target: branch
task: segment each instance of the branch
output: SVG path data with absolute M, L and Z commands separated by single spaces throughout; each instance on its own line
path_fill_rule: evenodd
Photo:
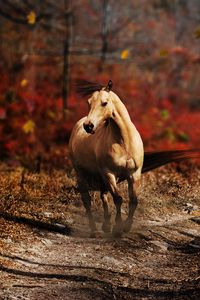
M 110 34 L 110 38 L 113 39 L 113 37 L 121 31 L 125 29 L 125 27 L 133 21 L 133 20 L 132 18 L 128 19 L 125 21 L 124 22 L 124 23 L 120 25 L 121 26 L 112 30 L 110 30 L 110 33 L 109 31 Z
M 27 26 L 30 24 L 28 24 L 26 19 L 22 19 L 18 18 L 12 16 L 6 12 L 4 12 L 0 7 L 0 15 L 1 15 L 5 18 L 13 22 L 20 24 L 27 25 Z
M 30 9 L 34 9 L 34 5 L 31 4 L 33 3 L 31 3 L 27 0 L 23 0 L 23 3 Z
M 24 19 L 14 17 L 8 13 L 4 11 L 0 8 L 0 15 L 1 15 L 5 18 L 11 21 L 16 23 L 25 25 L 30 27 L 30 25 L 25 17 Z M 51 14 L 47 14 L 47 13 L 45 14 L 43 13 L 36 16 L 36 23 L 40 21 L 42 19 L 46 18 L 50 18 L 51 16 Z
M 7 0 L 3 2 L 5 3 L 5 4 L 12 9 L 18 14 L 22 14 L 23 16 L 27 14 L 26 9 L 25 10 L 18 6 L 16 6 L 8 0 Z

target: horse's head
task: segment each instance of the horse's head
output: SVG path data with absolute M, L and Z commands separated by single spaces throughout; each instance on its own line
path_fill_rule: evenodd
M 86 132 L 91 134 L 95 133 L 97 127 L 101 125 L 102 124 L 106 124 L 111 117 L 112 119 L 114 112 L 114 107 L 112 99 L 112 93 L 110 93 L 110 91 L 112 87 L 112 82 L 110 79 L 107 86 L 103 88 L 99 91 L 94 92 L 91 98 L 88 99 L 88 103 L 90 108 L 87 118 L 83 125 L 84 128 Z

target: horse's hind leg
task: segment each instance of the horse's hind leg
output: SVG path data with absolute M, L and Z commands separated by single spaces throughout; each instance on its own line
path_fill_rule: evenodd
M 105 232 L 110 232 L 111 230 L 111 224 L 110 220 L 111 216 L 109 212 L 108 205 L 108 200 L 107 196 L 108 192 L 102 189 L 100 193 L 100 196 L 102 201 L 104 213 L 104 221 L 102 225 L 102 230 Z
M 129 232 L 131 228 L 133 221 L 133 216 L 135 211 L 137 207 L 138 202 L 135 190 L 138 183 L 138 181 L 134 182 L 134 180 L 131 176 L 128 180 L 128 184 L 129 202 L 129 207 L 128 216 L 126 220 L 124 221 L 123 226 L 123 231 L 125 232 Z

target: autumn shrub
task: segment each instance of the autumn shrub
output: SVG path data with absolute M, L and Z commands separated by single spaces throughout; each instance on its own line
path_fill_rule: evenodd
M 67 144 L 72 128 L 76 121 L 87 113 L 87 105 L 85 99 L 82 99 L 73 92 L 68 99 L 68 109 L 64 112 L 65 118 L 63 118 L 63 104 L 60 89 L 59 81 L 57 77 L 49 79 L 45 76 L 36 76 L 34 84 L 25 77 L 20 73 L 11 84 L 10 78 L 6 72 L 1 69 L 0 96 L 0 151 L 1 159 L 16 162 L 32 164 L 37 157 L 41 156 L 44 162 L 59 166 L 63 166 L 63 162 L 67 165 Z M 113 66 L 113 78 L 114 85 L 113 89 L 122 99 L 127 107 L 133 121 L 141 134 L 146 149 L 174 149 L 198 147 L 200 131 L 198 124 L 200 123 L 200 115 L 198 111 L 190 110 L 187 105 L 183 104 L 181 106 L 180 101 L 174 101 L 171 96 L 158 98 L 154 90 L 154 85 L 149 83 L 141 78 L 135 79 L 129 77 L 125 80 L 122 80 L 119 66 Z M 110 77 L 106 70 L 96 79 L 102 82 L 106 82 Z M 177 97 L 182 98 L 181 90 Z M 50 67 L 45 67 L 47 73 Z

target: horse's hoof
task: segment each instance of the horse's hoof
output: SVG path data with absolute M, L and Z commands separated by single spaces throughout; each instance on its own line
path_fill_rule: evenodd
M 112 234 L 112 236 L 116 238 L 120 238 L 122 236 L 122 232 L 123 233 L 121 228 L 117 227 L 113 227 Z
M 111 231 L 111 224 L 109 223 L 104 222 L 102 225 L 102 230 L 106 233 L 110 233 Z
M 90 234 L 90 238 L 101 238 L 102 236 L 100 232 L 96 231 L 92 231 Z
M 123 227 L 123 232 L 127 233 L 131 230 L 132 224 L 132 222 L 126 220 L 125 222 L 124 220 Z

